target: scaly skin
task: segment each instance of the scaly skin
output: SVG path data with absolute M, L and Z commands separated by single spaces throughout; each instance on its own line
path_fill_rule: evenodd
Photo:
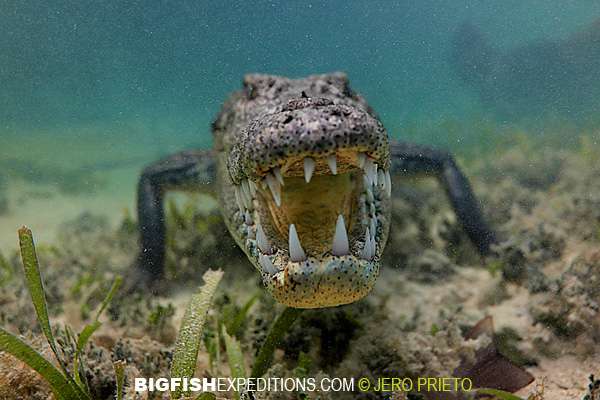
M 317 308 L 350 303 L 365 296 L 372 288 L 379 273 L 379 260 L 389 232 L 390 213 L 389 144 L 387 132 L 363 99 L 351 91 L 345 74 L 314 75 L 297 80 L 265 75 L 247 75 L 244 81 L 244 90 L 236 93 L 227 101 L 213 126 L 217 155 L 217 185 L 224 218 L 232 235 L 261 274 L 265 285 L 277 300 L 291 307 Z M 299 256 L 290 253 L 290 227 L 292 223 L 297 232 L 301 248 Z M 306 157 L 314 161 L 314 171 L 308 184 L 304 166 Z M 260 228 L 267 238 L 260 245 L 256 235 Z M 327 159 L 335 158 L 335 176 Z M 333 248 L 336 231 L 338 239 L 335 252 Z M 274 199 L 280 196 L 280 206 Z
M 190 189 L 216 190 L 228 229 L 262 276 L 264 284 L 278 301 L 289 306 L 303 308 L 318 308 L 350 303 L 365 296 L 373 287 L 379 271 L 379 262 L 390 228 L 390 202 L 392 177 L 423 173 L 438 178 L 467 234 L 482 254 L 486 254 L 496 237 L 485 222 L 469 183 L 449 153 L 430 148 L 406 143 L 390 143 L 384 127 L 363 99 L 350 89 L 345 74 L 336 73 L 295 79 L 264 75 L 249 75 L 245 77 L 243 90 L 232 95 L 213 124 L 214 150 L 190 150 L 174 154 L 145 168 L 138 183 L 138 214 L 141 242 L 136 269 L 138 286 L 154 286 L 162 279 L 165 255 L 165 223 L 163 197 L 167 190 Z

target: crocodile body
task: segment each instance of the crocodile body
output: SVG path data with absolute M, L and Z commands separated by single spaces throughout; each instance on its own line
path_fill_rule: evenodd
M 138 214 L 140 222 L 142 250 L 138 259 L 138 267 L 151 283 L 160 277 L 164 261 L 164 218 L 162 196 L 166 189 L 215 185 L 224 220 L 231 234 L 261 275 L 264 285 L 278 301 L 292 307 L 307 308 L 329 307 L 356 301 L 369 293 L 376 281 L 390 226 L 392 186 L 395 176 L 418 173 L 430 174 L 440 179 L 468 235 L 482 253 L 487 252 L 495 237 L 486 225 L 467 181 L 449 154 L 422 146 L 391 142 L 383 125 L 364 99 L 352 90 L 344 73 L 336 73 L 295 79 L 267 75 L 246 75 L 242 90 L 233 94 L 225 103 L 213 125 L 214 149 L 210 151 L 190 151 L 177 154 L 144 169 L 138 189 Z

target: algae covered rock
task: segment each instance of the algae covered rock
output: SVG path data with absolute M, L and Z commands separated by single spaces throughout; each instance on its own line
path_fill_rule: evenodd
M 416 262 L 414 258 L 429 250 L 434 251 L 449 259 L 449 263 L 466 263 L 477 262 L 479 256 L 469 240 L 451 208 L 443 188 L 433 180 L 427 180 L 423 182 L 408 181 L 397 182 L 392 199 L 392 218 L 388 240 L 383 256 L 383 266 L 390 266 L 403 269 Z
M 561 275 L 552 290 L 542 295 L 531 307 L 532 314 L 535 320 L 549 327 L 556 335 L 572 339 L 584 335 L 596 342 L 600 342 L 600 252 L 596 248 L 576 258 Z
M 501 261 L 503 275 L 506 280 L 516 282 L 526 281 L 533 292 L 543 290 L 545 286 L 543 279 L 543 269 L 545 264 L 560 257 L 564 250 L 566 243 L 566 235 L 560 228 L 541 222 L 530 228 L 516 226 L 512 228 L 507 239 L 496 246 L 495 250 Z
M 412 279 L 419 282 L 433 284 L 437 282 L 441 282 L 453 275 L 456 267 L 444 254 L 430 249 L 423 251 L 422 254 L 411 259 L 408 264 L 407 271 Z
M 476 340 L 465 340 L 459 328 L 455 323 L 447 321 L 435 332 L 401 332 L 391 323 L 358 338 L 351 343 L 351 351 L 336 371 L 336 376 L 368 377 L 372 382 L 381 377 L 402 377 L 413 378 L 428 376 L 452 376 L 453 372 L 464 362 L 469 363 L 474 361 L 477 350 L 490 344 L 490 338 L 485 335 Z M 355 398 L 380 398 L 366 393 Z

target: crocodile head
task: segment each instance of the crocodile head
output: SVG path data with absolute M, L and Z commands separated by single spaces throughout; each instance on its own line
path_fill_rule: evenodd
M 387 239 L 390 221 L 390 198 L 391 190 L 389 144 L 385 129 L 363 99 L 350 90 L 344 74 L 318 75 L 296 80 L 264 75 L 250 75 L 245 78 L 245 90 L 233 96 L 215 123 L 214 128 L 224 159 L 223 166 L 225 178 L 221 180 L 221 193 L 227 225 L 240 246 L 260 272 L 265 285 L 278 301 L 289 306 L 303 308 L 318 308 L 350 303 L 365 296 L 373 287 L 379 272 L 379 260 Z

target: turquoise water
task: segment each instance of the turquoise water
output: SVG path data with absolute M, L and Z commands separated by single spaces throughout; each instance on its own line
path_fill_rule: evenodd
M 295 76 L 338 70 L 347 71 L 354 87 L 366 96 L 394 135 L 401 136 L 406 124 L 419 125 L 447 119 L 470 119 L 486 117 L 494 111 L 482 106 L 477 94 L 460 82 L 449 60 L 453 35 L 462 23 L 469 21 L 479 28 L 494 46 L 510 49 L 535 41 L 564 39 L 600 18 L 600 3 L 592 0 L 550 2 L 546 1 L 362 1 L 294 2 L 148 1 L 111 2 L 69 1 L 51 2 L 3 1 L 0 17 L 0 80 L 2 88 L 0 114 L 3 130 L 24 132 L 32 128 L 60 131 L 83 125 L 103 126 L 105 131 L 119 137 L 128 126 L 142 127 L 149 137 L 171 136 L 167 141 L 177 147 L 190 143 L 209 145 L 209 124 L 225 97 L 239 87 L 241 78 L 246 72 L 261 72 Z M 158 139 L 157 143 L 164 146 L 164 139 Z
M 352 86 L 366 97 L 393 136 L 459 150 L 466 144 L 485 144 L 494 135 L 524 127 L 535 136 L 567 127 L 573 131 L 597 129 L 600 94 L 591 89 L 599 82 L 591 71 L 600 69 L 600 27 L 590 28 L 600 17 L 600 2 L 589 0 L 551 2 L 543 0 L 469 1 L 448 0 L 404 1 L 284 1 L 280 2 L 166 1 L 61 1 L 53 2 L 5 0 L 0 7 L 0 163 L 9 164 L 16 159 L 24 163 L 35 162 L 30 176 L 50 165 L 61 169 L 121 170 L 119 189 L 110 195 L 132 198 L 137 172 L 146 163 L 172 151 L 190 147 L 207 147 L 211 145 L 210 122 L 229 93 L 239 88 L 244 73 L 257 72 L 296 76 L 340 70 L 348 73 Z M 487 69 L 487 86 L 474 84 L 459 73 L 482 63 Z M 480 33 L 495 56 L 473 50 L 472 45 Z M 472 34 L 456 39 L 463 23 L 473 24 Z M 94 189 L 95 182 L 82 182 L 83 188 Z M 558 52 L 568 61 L 567 65 L 555 57 Z

